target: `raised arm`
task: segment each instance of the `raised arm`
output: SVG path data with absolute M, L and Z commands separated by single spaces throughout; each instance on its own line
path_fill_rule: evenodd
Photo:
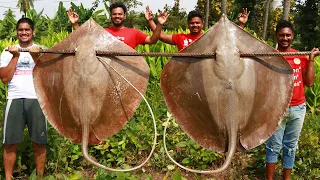
M 155 32 L 157 26 L 154 22 L 153 20 L 154 16 L 154 15 L 150 9 L 148 5 L 146 8 L 145 17 L 152 31 Z M 159 39 L 164 42 L 168 44 L 174 44 L 172 40 L 172 36 L 171 34 L 167 34 L 161 31 L 160 34 L 160 35 Z M 168 18 L 168 15 L 167 16 Z
M 304 85 L 308 86 L 309 87 L 313 85 L 315 80 L 315 75 L 314 64 L 314 60 L 316 56 L 320 55 L 320 53 L 319 48 L 313 48 L 311 51 L 311 55 L 309 56 L 309 60 L 306 68 L 303 69 L 303 79 Z
M 250 11 L 247 10 L 247 8 L 242 8 L 242 12 L 240 13 L 238 17 L 239 25 L 241 28 L 244 28 L 245 24 L 247 23 L 250 12 Z
M 70 8 L 69 9 L 67 12 L 68 17 L 70 22 L 71 22 L 72 25 L 75 30 L 79 27 L 78 20 L 79 22 L 79 15 Z

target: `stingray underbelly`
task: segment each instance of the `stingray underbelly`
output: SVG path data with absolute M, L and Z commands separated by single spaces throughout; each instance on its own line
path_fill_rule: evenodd
M 256 83 L 255 78 L 255 73 L 253 68 L 248 68 L 251 66 L 249 65 L 243 67 L 243 71 L 238 75 L 240 76 L 235 76 L 231 73 L 223 78 L 222 78 L 214 73 L 216 71 L 210 72 L 212 78 L 208 79 L 204 79 L 204 88 L 206 96 L 208 100 L 213 102 L 208 104 L 214 126 L 208 131 L 207 137 L 210 137 L 217 140 L 211 145 L 210 149 L 213 149 L 217 151 L 226 152 L 228 143 L 230 139 L 228 131 L 238 131 L 234 133 L 238 136 L 237 140 L 241 135 L 241 131 L 246 125 L 250 120 L 250 115 L 252 112 L 252 108 L 254 100 L 254 95 Z M 236 142 L 239 150 L 243 149 L 239 142 Z M 234 72 L 230 70 L 229 72 Z
M 100 141 L 98 137 L 93 137 L 94 133 L 92 126 L 92 122 L 98 121 L 100 117 L 106 97 L 106 93 L 107 89 L 108 79 L 99 77 L 101 76 L 98 75 L 102 73 L 98 71 L 107 71 L 100 67 L 95 70 L 95 71 L 90 73 L 85 71 L 72 72 L 66 73 L 67 78 L 64 78 L 64 96 L 67 102 L 60 102 L 69 104 L 70 112 L 71 116 L 77 123 L 78 127 L 68 127 L 73 128 L 82 129 L 81 124 L 83 125 L 90 126 L 90 130 L 89 143 L 93 143 L 95 144 Z M 72 140 L 75 143 L 80 143 L 82 137 L 79 133 L 78 136 Z M 62 121 L 69 121 L 69 119 L 64 119 L 62 116 Z

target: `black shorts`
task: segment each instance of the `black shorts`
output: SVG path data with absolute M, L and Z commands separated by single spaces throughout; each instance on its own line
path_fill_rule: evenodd
M 4 110 L 3 127 L 3 144 L 16 144 L 24 142 L 24 130 L 26 124 L 27 126 L 31 141 L 35 142 L 39 144 L 47 144 L 47 122 L 37 99 L 8 99 Z

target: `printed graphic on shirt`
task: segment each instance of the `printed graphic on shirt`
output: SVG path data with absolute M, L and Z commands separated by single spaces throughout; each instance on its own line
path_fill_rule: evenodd
M 304 56 L 284 56 L 284 58 L 288 61 L 291 66 L 293 70 L 293 85 L 294 85 L 292 97 L 290 104 L 290 106 L 296 106 L 301 104 L 305 102 L 306 100 L 304 93 L 304 92 L 303 71 L 306 67 L 308 63 L 307 60 L 308 59 Z M 281 51 L 280 49 L 280 52 L 298 52 L 297 50 L 290 48 L 290 49 L 286 51 Z
M 301 64 L 301 60 L 299 58 L 295 58 L 294 61 L 294 63 L 298 65 Z
M 125 41 L 125 37 L 116 36 L 117 39 L 121 41 Z
M 302 74 L 300 73 L 302 70 L 300 66 L 299 68 L 293 69 L 294 75 L 294 85 L 295 87 L 300 86 L 301 86 L 301 82 L 302 84 L 301 78 L 299 78 L 299 74 L 300 75 Z M 300 62 L 300 59 L 299 60 Z
M 20 58 L 19 59 L 19 60 L 17 64 L 16 69 L 14 74 L 17 75 L 27 75 L 32 74 L 32 69 L 34 68 L 35 64 L 31 56 L 25 56 Z
M 119 40 L 123 42 L 132 48 L 135 49 L 137 45 L 142 44 L 144 44 L 146 39 L 148 35 L 138 30 L 131 28 L 127 28 L 125 27 L 121 29 L 117 29 L 113 27 L 108 27 L 110 28 L 105 28 L 109 33 Z
M 16 68 L 18 70 L 33 69 L 34 65 L 33 64 L 33 59 L 31 57 L 27 56 L 24 57 L 19 59 L 20 60 L 17 65 Z
M 32 70 L 16 70 L 14 73 L 14 75 L 28 75 L 32 74 Z
M 173 34 L 172 36 L 172 40 L 173 44 L 177 46 L 179 51 L 180 51 L 185 48 L 192 44 L 195 41 L 203 34 L 201 34 L 195 36 L 190 34 Z
M 183 45 L 184 48 L 190 45 L 193 41 L 192 39 L 186 39 L 182 42 L 184 42 Z

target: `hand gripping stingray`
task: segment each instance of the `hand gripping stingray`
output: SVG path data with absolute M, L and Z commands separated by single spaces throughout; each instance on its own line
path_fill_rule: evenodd
M 118 132 L 132 116 L 143 98 L 146 101 L 142 94 L 145 92 L 148 82 L 149 72 L 149 68 L 143 57 L 105 57 L 96 55 L 96 50 L 120 50 L 130 52 L 134 51 L 133 49 L 118 40 L 91 19 L 90 19 L 66 38 L 50 49 L 55 50 L 77 50 L 75 55 L 53 54 L 45 54 L 41 56 L 33 72 L 35 88 L 41 107 L 47 119 L 61 134 L 69 139 L 74 143 L 82 143 L 82 151 L 86 159 L 98 167 L 113 171 L 130 171 L 141 167 L 149 160 L 155 148 L 156 140 L 156 126 L 154 116 L 148 102 L 146 102 L 149 109 L 152 115 L 155 133 L 153 146 L 149 156 L 142 164 L 134 168 L 121 170 L 122 169 L 112 169 L 100 164 L 89 157 L 87 147 L 88 143 L 96 144 Z
M 165 66 L 161 75 L 161 88 L 167 105 L 181 128 L 185 132 L 199 144 L 204 147 L 217 152 L 226 152 L 226 159 L 223 165 L 218 169 L 211 171 L 200 171 L 189 169 L 177 163 L 177 165 L 187 170 L 198 173 L 218 173 L 225 170 L 228 167 L 235 152 L 252 149 L 266 141 L 276 129 L 290 103 L 293 87 L 293 72 L 291 67 L 283 57 L 276 56 L 250 57 L 240 57 L 240 53 L 271 52 L 275 52 L 276 50 L 264 43 L 260 41 L 227 19 L 225 15 L 199 39 L 182 51 L 185 53 L 203 53 L 216 52 L 216 58 L 193 58 L 185 59 L 177 57 L 171 59 Z M 175 161 L 167 154 L 171 160 Z

